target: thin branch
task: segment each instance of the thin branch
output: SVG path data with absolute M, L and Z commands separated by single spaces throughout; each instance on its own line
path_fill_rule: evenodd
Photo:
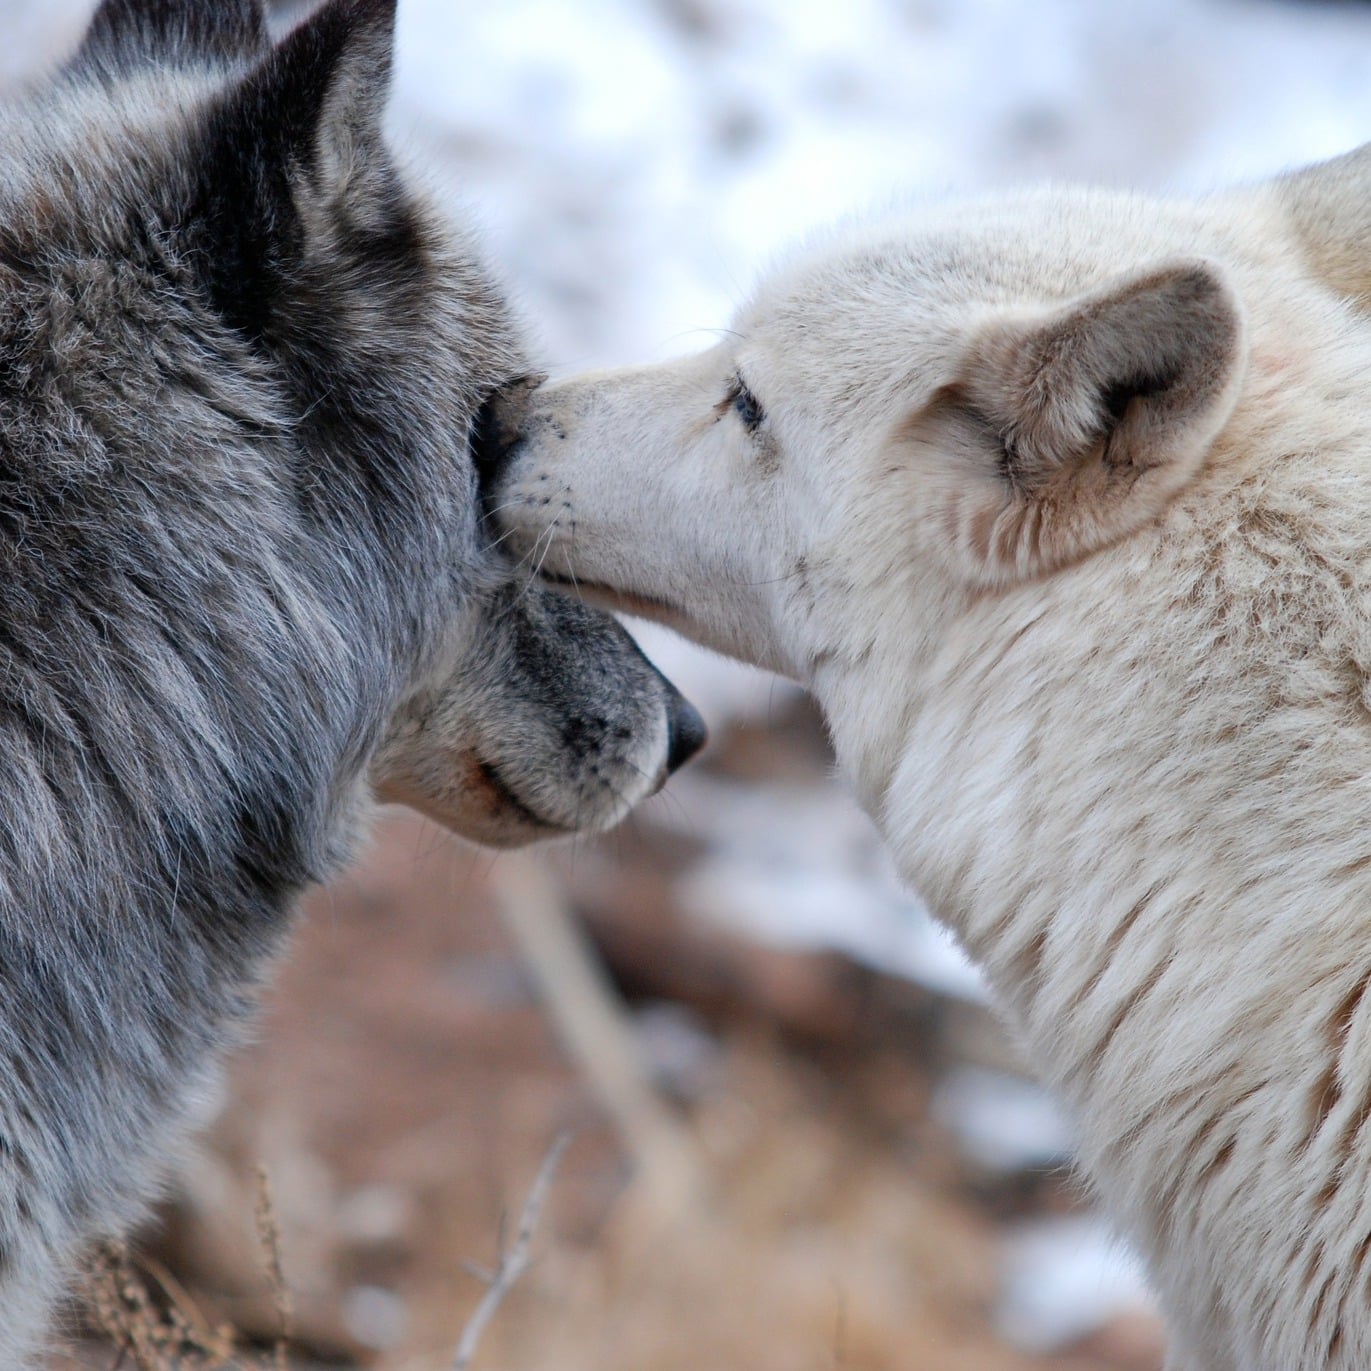
M 464 1329 L 450 1371 L 468 1371 L 486 1327 L 505 1298 L 529 1267 L 531 1244 L 562 1159 L 572 1140 L 570 1132 L 563 1132 L 556 1139 L 546 1155 L 525 1203 L 513 1244 L 501 1256 L 496 1272 L 489 1282 L 485 1293 Z
M 274 1350 L 275 1371 L 287 1371 L 289 1363 L 289 1344 L 292 1336 L 293 1306 L 283 1269 L 280 1230 L 272 1197 L 269 1173 L 264 1165 L 258 1165 L 257 1173 L 258 1198 L 254 1216 L 259 1240 L 262 1248 L 278 1320 L 279 1333 Z
M 646 1229 L 655 1229 L 662 1219 L 672 1219 L 708 1191 L 705 1168 L 692 1136 L 660 1099 L 643 1061 L 630 1017 L 600 957 L 553 877 L 528 857 L 510 855 L 492 871 L 500 917 L 535 984 L 561 1042 L 611 1118 L 639 1170 L 629 1206 Z

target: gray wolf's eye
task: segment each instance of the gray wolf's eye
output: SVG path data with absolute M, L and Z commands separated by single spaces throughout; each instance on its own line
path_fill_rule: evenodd
M 755 432 L 765 419 L 765 412 L 755 396 L 746 385 L 740 376 L 735 376 L 728 393 L 728 401 L 748 432 Z

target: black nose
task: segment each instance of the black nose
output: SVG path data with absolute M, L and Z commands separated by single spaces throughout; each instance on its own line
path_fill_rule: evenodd
M 669 774 L 678 770 L 704 747 L 708 737 L 707 727 L 697 710 L 668 681 L 668 717 L 669 723 L 667 769 Z
M 546 377 L 542 375 L 531 375 L 514 380 L 493 391 L 481 406 L 472 422 L 469 445 L 482 490 L 487 491 L 495 480 L 509 455 L 518 444 L 532 393 Z

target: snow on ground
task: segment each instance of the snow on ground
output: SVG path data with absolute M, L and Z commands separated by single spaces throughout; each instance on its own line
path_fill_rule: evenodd
M 1147 1306 L 1148 1296 L 1140 1262 L 1126 1250 L 1103 1222 L 1089 1216 L 1061 1216 L 1027 1222 L 1011 1232 L 1004 1245 L 998 1322 L 1002 1335 L 1026 1351 L 1046 1353 L 1067 1347 L 1125 1311 Z
M 596 364 L 685 351 L 726 320 L 760 264 L 811 229 L 865 205 L 1049 178 L 1193 189 L 1261 174 L 1346 149 L 1371 135 L 1371 12 L 1357 5 L 1280 4 L 1267 0 L 850 0 L 841 6 L 810 0 L 404 0 L 395 124 L 488 225 L 491 245 L 529 306 L 554 367 Z

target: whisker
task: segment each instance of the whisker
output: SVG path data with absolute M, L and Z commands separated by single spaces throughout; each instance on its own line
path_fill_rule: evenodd
M 567 574 L 578 598 L 583 598 L 573 567 L 576 559 L 576 533 L 577 527 L 575 519 L 571 521 L 570 538 L 570 544 L 571 554 L 567 562 Z
M 555 538 L 550 535 L 532 575 L 536 578 L 541 575 L 542 569 L 551 551 Z M 550 527 L 549 532 L 553 529 Z
M 499 547 L 517 531 L 513 529 L 509 529 L 487 545 L 491 549 Z
M 554 541 L 558 522 L 555 516 L 540 535 L 525 558 L 520 560 L 519 569 L 527 563 L 533 562 L 531 570 L 523 586 L 515 598 L 516 605 L 523 598 L 536 582 Z
M 523 497 L 516 497 L 501 504 L 485 510 L 481 515 L 482 521 L 487 521 L 502 512 L 525 503 Z

